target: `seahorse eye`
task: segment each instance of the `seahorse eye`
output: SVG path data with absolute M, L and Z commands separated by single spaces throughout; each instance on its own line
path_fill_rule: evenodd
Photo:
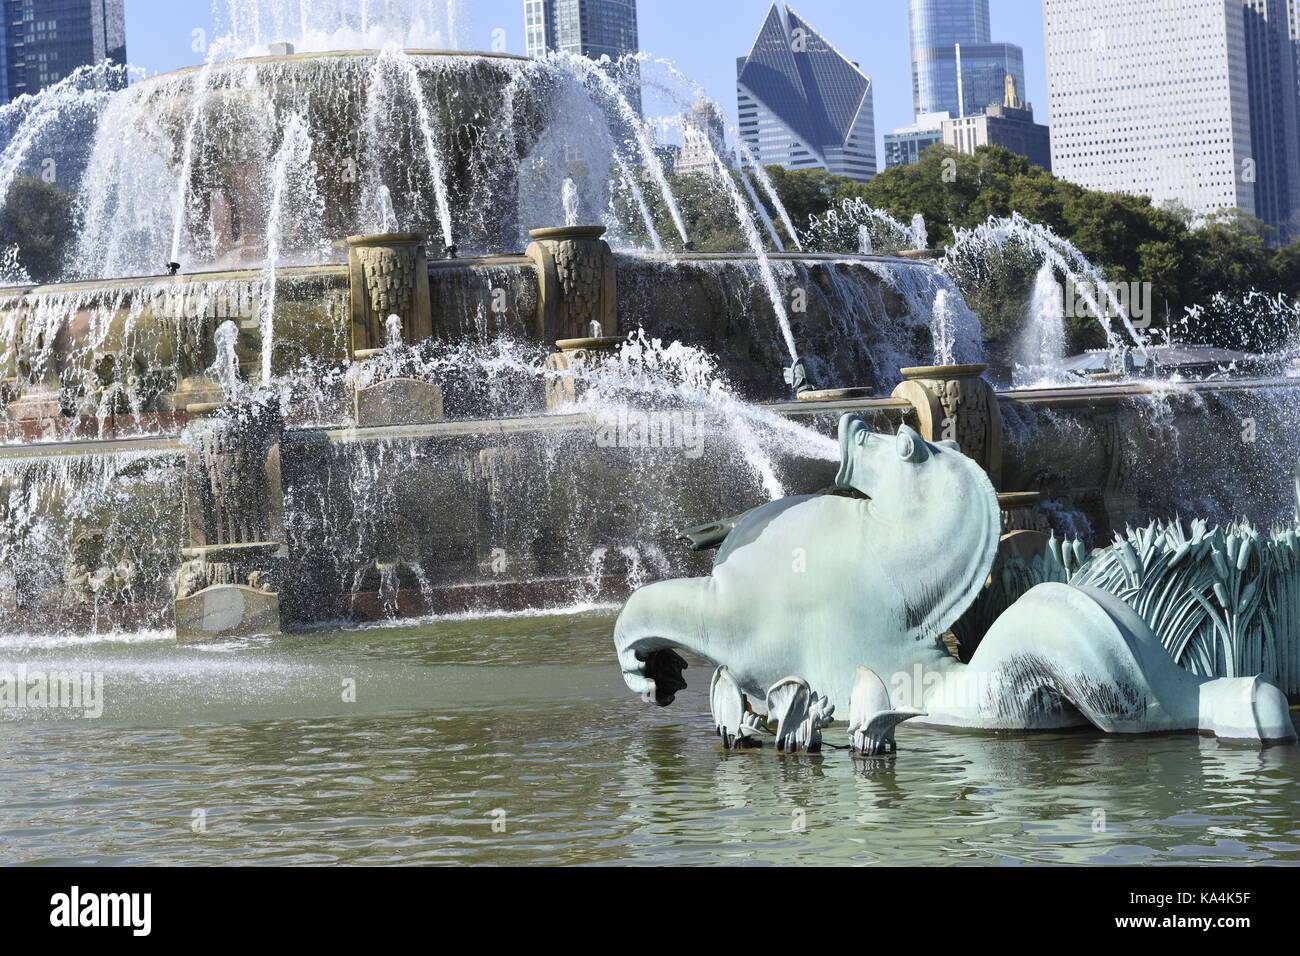
M 915 446 L 912 437 L 904 432 L 900 432 L 897 436 L 896 441 L 897 452 L 902 459 L 910 461 L 913 457 L 915 452 Z

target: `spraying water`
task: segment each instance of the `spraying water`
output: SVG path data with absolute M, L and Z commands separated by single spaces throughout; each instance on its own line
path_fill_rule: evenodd
M 562 188 L 562 200 L 564 216 L 564 224 L 570 227 L 577 226 L 579 222 L 579 199 L 577 187 L 572 178 L 565 177 Z
M 1018 349 L 1017 385 L 1022 385 L 1051 379 L 1065 357 L 1066 338 L 1061 290 L 1050 262 L 1044 261 L 1036 276 L 1028 308 L 1029 313 Z
M 966 272 L 978 274 L 989 267 L 994 260 L 993 252 L 1005 248 L 1030 250 L 1051 265 L 1052 269 L 1073 287 L 1102 328 L 1112 353 L 1120 354 L 1125 345 L 1111 326 L 1110 317 L 1117 316 L 1134 344 L 1143 355 L 1147 355 L 1147 340 L 1133 325 L 1126 311 L 1100 269 L 1089 261 L 1074 244 L 1052 232 L 1048 227 L 1028 221 L 1017 212 L 1009 218 L 992 218 L 971 230 L 958 230 L 944 260 L 944 268 L 956 276 Z

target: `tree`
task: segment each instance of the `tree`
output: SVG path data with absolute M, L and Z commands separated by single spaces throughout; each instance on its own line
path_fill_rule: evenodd
M 58 277 L 63 265 L 66 246 L 76 232 L 73 197 L 36 177 L 20 177 L 11 184 L 8 197 L 0 213 L 0 244 L 17 247 L 17 261 L 33 280 L 39 282 L 52 281 Z

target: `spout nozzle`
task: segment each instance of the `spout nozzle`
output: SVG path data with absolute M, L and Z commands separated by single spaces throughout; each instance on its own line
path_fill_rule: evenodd
M 808 379 L 805 366 L 802 359 L 796 359 L 791 366 L 783 369 L 784 381 L 793 388 L 796 397 L 801 393 L 811 390 L 813 386 Z

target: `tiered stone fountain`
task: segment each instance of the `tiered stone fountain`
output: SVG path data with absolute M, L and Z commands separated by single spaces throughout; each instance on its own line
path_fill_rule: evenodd
M 622 222 L 557 226 L 519 220 L 602 157 L 580 154 L 572 119 L 575 79 L 530 61 L 497 55 L 355 52 L 242 60 L 156 78 L 118 94 L 85 175 L 90 215 L 73 282 L 8 289 L 0 300 L 0 371 L 7 411 L 0 422 L 0 553 L 12 571 L 0 580 L 0 628 L 174 626 L 180 638 L 256 633 L 340 619 L 454 610 L 554 606 L 614 597 L 648 577 L 702 568 L 704 559 L 673 542 L 679 528 L 744 510 L 770 494 L 828 486 L 835 458 L 822 447 L 842 411 L 858 411 L 882 431 L 909 420 L 928 439 L 954 438 L 990 472 L 1018 529 L 1069 521 L 1085 532 L 1179 507 L 1187 459 L 1170 458 L 1151 422 L 1187 435 L 1236 435 L 1245 401 L 1289 389 L 1289 380 L 1190 386 L 1164 398 L 1153 417 L 1150 384 L 995 394 L 974 364 L 935 366 L 929 312 L 938 290 L 958 294 L 928 257 L 643 253 L 613 242 Z M 643 334 L 710 358 L 732 390 L 637 385 L 644 408 L 694 414 L 705 435 L 700 452 L 596 439 L 603 402 L 627 409 L 625 340 Z M 780 372 L 790 362 L 782 316 L 818 389 L 793 402 Z M 228 321 L 238 332 L 233 361 L 241 389 L 222 379 L 213 332 Z M 1276 444 L 1238 450 L 1260 474 L 1275 464 Z M 784 292 L 772 299 L 758 274 L 766 268 Z M 131 219 L 131 208 L 152 203 L 157 215 Z M 180 274 L 158 277 L 169 251 Z M 1138 481 L 1161 464 L 1170 480 Z

